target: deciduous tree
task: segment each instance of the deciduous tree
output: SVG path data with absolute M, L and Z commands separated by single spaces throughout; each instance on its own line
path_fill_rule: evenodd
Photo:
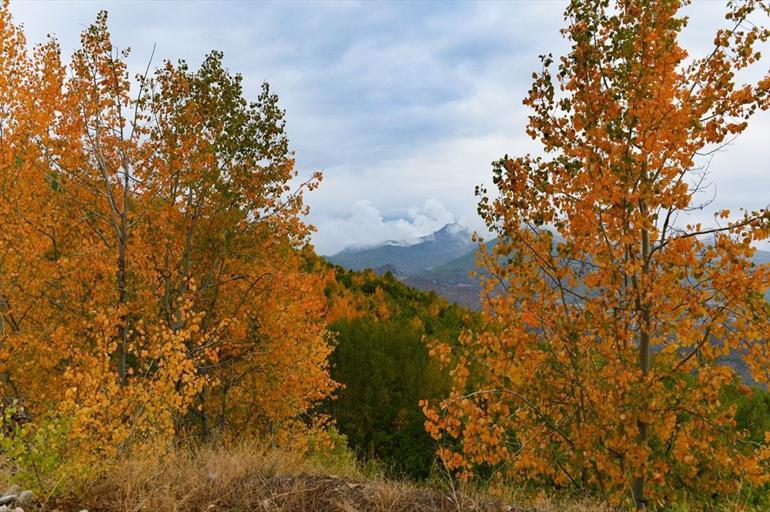
M 68 67 L 62 63 L 58 44 L 52 39 L 29 54 L 22 31 L 12 23 L 6 2 L 0 10 L 0 194 L 0 367 L 3 397 L 17 399 L 33 422 L 52 411 L 70 426 L 71 446 L 109 455 L 196 428 L 206 439 L 215 431 L 224 436 L 268 434 L 281 441 L 315 423 L 310 409 L 336 388 L 328 373 L 327 357 L 331 349 L 325 325 L 324 276 L 306 273 L 304 256 L 311 227 L 304 223 L 303 191 L 317 187 L 320 174 L 299 185 L 278 99 L 265 84 L 255 102 L 245 100 L 240 76 L 228 73 L 218 52 L 208 55 L 199 70 L 168 62 L 131 80 L 128 70 L 129 51 L 119 51 L 112 43 L 104 12 L 84 32 Z
M 763 294 L 770 284 L 770 268 L 751 264 L 755 243 L 768 238 L 768 211 L 719 212 L 712 227 L 686 221 L 688 212 L 699 206 L 707 156 L 745 130 L 750 116 L 769 107 L 770 75 L 756 82 L 740 82 L 746 71 L 761 65 L 757 47 L 768 39 L 767 4 L 754 1 L 729 3 L 726 28 L 718 31 L 710 54 L 690 57 L 677 40 L 687 21 L 679 11 L 685 1 L 573 0 L 565 10 L 571 51 L 556 64 L 546 55 L 525 103 L 532 109 L 526 133 L 542 144 L 542 156 L 505 157 L 493 164 L 495 196 L 480 188 L 479 212 L 499 238 L 496 247 L 480 257 L 486 271 L 485 328 L 465 335 L 458 346 L 436 346 L 434 351 L 453 367 L 454 391 L 440 405 L 426 408 L 428 429 L 447 442 L 442 455 L 449 466 L 465 475 L 490 464 L 511 475 L 605 493 L 618 500 L 628 492 L 639 509 L 652 500 L 666 500 L 678 488 L 695 489 L 700 496 L 725 495 L 740 486 L 768 482 L 768 445 L 751 443 L 735 427 L 735 407 L 721 400 L 723 388 L 737 378 L 730 359 L 744 360 L 755 382 L 768 382 L 768 306 Z

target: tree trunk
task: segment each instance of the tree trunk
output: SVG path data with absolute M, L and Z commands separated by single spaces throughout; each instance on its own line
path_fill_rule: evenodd
M 127 164 L 123 162 L 123 179 L 124 177 L 122 200 L 122 209 L 120 213 L 119 236 L 118 273 L 119 301 L 119 306 L 126 309 L 128 300 L 127 285 L 127 263 L 126 258 L 128 233 L 127 218 L 127 212 L 129 205 L 130 172 Z M 121 318 L 120 337 L 118 347 L 118 371 L 121 384 L 126 384 L 128 338 L 130 329 L 128 312 L 124 311 Z
M 649 265 L 648 261 L 650 249 L 649 231 L 644 227 L 641 234 L 641 251 L 643 280 L 641 289 L 637 286 L 637 308 L 641 317 L 638 354 L 638 364 L 644 380 L 648 374 L 650 363 L 650 336 L 651 322 L 649 301 L 646 297 L 645 288 L 647 284 Z M 646 510 L 646 499 L 644 491 L 645 477 L 642 473 L 633 477 L 632 484 L 632 493 L 636 510 Z M 639 434 L 637 442 L 640 447 L 646 447 L 649 435 L 649 423 L 639 420 L 638 424 Z M 646 217 L 647 211 L 646 206 L 643 202 L 640 206 L 641 213 Z

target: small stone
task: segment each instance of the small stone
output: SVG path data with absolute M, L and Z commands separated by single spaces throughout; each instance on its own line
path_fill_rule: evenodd
M 24 512 L 24 511 L 21 507 L 17 507 L 12 511 L 15 512 Z
M 6 505 L 0 505 L 0 512 L 10 512 L 10 510 L 8 506 Z
M 18 495 L 17 501 L 20 503 L 24 503 L 29 502 L 32 498 L 34 493 L 30 490 L 26 490 L 22 492 Z
M 9 494 L 11 495 L 7 495 L 0 497 L 0 505 L 6 505 L 11 503 L 15 501 L 17 497 L 15 494 Z

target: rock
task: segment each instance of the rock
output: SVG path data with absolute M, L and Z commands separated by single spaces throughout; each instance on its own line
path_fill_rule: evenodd
M 12 503 L 17 499 L 17 495 L 13 494 L 11 494 L 0 497 L 0 505 L 6 505 Z
M 8 506 L 6 505 L 1 505 L 0 508 L 0 512 L 10 512 L 10 510 Z
M 24 512 L 24 511 L 21 507 L 17 507 L 12 511 L 15 512 Z
M 33 498 L 33 494 L 31 490 L 26 490 L 22 492 L 21 492 L 16 500 L 20 503 L 25 503 L 29 502 Z

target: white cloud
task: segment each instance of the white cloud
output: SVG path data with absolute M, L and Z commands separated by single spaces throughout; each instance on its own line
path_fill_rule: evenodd
M 432 233 L 447 224 L 456 222 L 455 215 L 436 199 L 430 197 L 421 207 L 410 207 L 403 218 L 387 219 L 372 202 L 364 200 L 356 201 L 350 206 L 350 215 L 340 216 L 319 215 L 314 221 L 319 231 L 314 240 L 315 247 L 320 254 L 330 255 L 339 251 L 339 249 L 353 245 L 360 246 L 372 245 L 387 240 L 411 242 L 422 236 Z

